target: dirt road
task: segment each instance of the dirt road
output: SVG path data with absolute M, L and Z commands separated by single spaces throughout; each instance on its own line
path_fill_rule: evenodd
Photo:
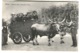
M 54 42 L 53 41 L 52 46 L 48 46 L 48 40 L 46 36 L 40 38 L 39 36 L 38 39 L 39 45 L 37 45 L 33 46 L 32 43 L 33 42 L 25 43 L 24 41 L 20 44 L 14 44 L 12 40 L 10 39 L 9 38 L 8 45 L 3 46 L 2 49 L 3 50 L 13 50 L 17 51 L 15 50 L 22 51 L 20 50 L 25 51 L 77 51 L 79 49 L 76 47 L 71 47 L 72 43 L 72 40 L 70 35 L 68 34 L 66 35 L 65 35 L 64 39 L 65 43 L 64 44 L 60 44 L 60 37 L 61 36 L 57 35 L 53 38 Z

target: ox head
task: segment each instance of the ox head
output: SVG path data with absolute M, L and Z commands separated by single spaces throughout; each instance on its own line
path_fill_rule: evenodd
M 64 23 L 65 19 L 61 20 L 63 21 L 56 23 L 58 22 L 52 22 L 52 26 L 59 34 L 63 34 L 61 33 L 65 34 L 64 33 L 66 30 L 65 31 L 66 27 Z
M 60 30 L 60 24 L 59 24 L 56 22 L 51 21 L 53 20 L 49 20 L 49 22 L 51 25 L 51 31 L 52 29 L 54 33 L 58 33 Z
M 60 28 L 59 34 L 61 35 L 65 35 L 66 33 L 66 22 L 65 24 L 66 19 L 64 18 L 61 22 L 57 23 L 60 25 L 59 30 Z
M 52 27 L 58 32 L 60 31 L 60 25 L 57 23 L 52 23 Z

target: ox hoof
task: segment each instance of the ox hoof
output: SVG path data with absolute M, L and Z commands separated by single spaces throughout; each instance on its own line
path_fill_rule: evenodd
M 36 44 L 39 45 L 39 43 Z
M 60 44 L 63 44 L 64 42 L 65 41 L 61 41 Z
M 48 45 L 49 46 L 51 46 L 50 42 Z
M 52 42 L 54 42 L 53 39 Z
M 36 45 L 34 42 L 33 45 Z

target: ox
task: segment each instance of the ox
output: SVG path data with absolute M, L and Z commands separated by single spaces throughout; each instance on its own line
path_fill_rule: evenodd
M 63 21 L 62 22 L 58 22 L 58 23 L 50 23 L 50 24 L 39 24 L 39 23 L 34 24 L 31 26 L 31 30 L 32 30 L 32 35 L 31 35 L 32 37 L 31 38 L 33 40 L 33 45 L 37 44 L 38 45 L 39 43 L 37 42 L 37 37 L 38 35 L 43 36 L 44 35 L 48 36 L 48 44 L 50 46 L 51 44 L 50 42 L 52 37 L 53 38 L 56 34 L 60 34 L 61 35 L 61 43 L 64 43 L 64 41 L 63 41 L 63 36 L 66 34 L 66 31 L 68 26 L 72 26 L 70 28 L 72 28 L 70 30 L 71 31 L 72 41 L 73 43 L 72 43 L 72 46 L 76 47 L 77 46 L 76 34 L 77 30 L 75 30 L 76 27 L 75 26 L 77 26 L 77 25 L 72 25 L 74 23 L 71 21 L 67 24 L 64 22 L 66 19 L 63 19 Z M 34 41 L 36 41 L 34 42 Z M 35 43 L 36 42 L 36 43 Z
M 51 38 L 52 38 L 57 34 L 58 34 L 59 29 L 56 29 L 56 25 L 57 27 L 56 23 L 55 23 L 51 22 L 53 23 L 43 24 L 36 23 L 31 26 L 31 33 L 32 31 L 31 40 L 33 41 L 33 45 L 39 45 L 38 40 L 37 42 L 37 37 L 39 34 L 40 37 L 44 36 L 48 36 L 48 46 L 51 46 Z
M 62 21 L 58 23 L 54 22 L 51 22 L 47 24 L 44 24 L 36 23 L 31 26 L 32 35 L 31 36 L 31 40 L 33 40 L 33 45 L 37 44 L 38 45 L 39 44 L 37 40 L 37 36 L 39 35 L 40 37 L 44 36 L 48 36 L 48 44 L 50 47 L 51 43 L 51 38 L 53 38 L 56 34 L 60 34 L 61 36 L 61 43 L 64 43 L 63 38 L 63 36 L 67 33 L 63 33 L 66 31 L 63 31 L 65 27 L 64 28 L 64 24 L 62 24 L 65 20 L 64 18 Z M 61 27 L 62 25 L 62 29 Z M 51 21 L 51 20 L 50 19 L 50 21 Z M 53 42 L 53 41 L 52 40 L 52 42 Z M 35 42 L 36 42 L 36 43 L 35 44 Z

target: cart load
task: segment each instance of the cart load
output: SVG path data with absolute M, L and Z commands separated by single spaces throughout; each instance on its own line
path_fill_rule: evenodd
M 10 32 L 10 36 L 9 36 L 13 41 L 15 44 L 20 44 L 22 42 L 22 38 L 25 42 L 29 42 L 30 40 L 31 30 L 30 26 L 31 28 L 31 25 L 37 21 L 38 17 L 36 13 L 38 12 L 34 11 L 32 12 L 28 12 L 28 14 L 24 15 L 23 13 L 15 14 L 10 15 L 12 16 L 10 25 L 9 26 Z M 33 14 L 32 15 L 32 13 L 33 13 Z

